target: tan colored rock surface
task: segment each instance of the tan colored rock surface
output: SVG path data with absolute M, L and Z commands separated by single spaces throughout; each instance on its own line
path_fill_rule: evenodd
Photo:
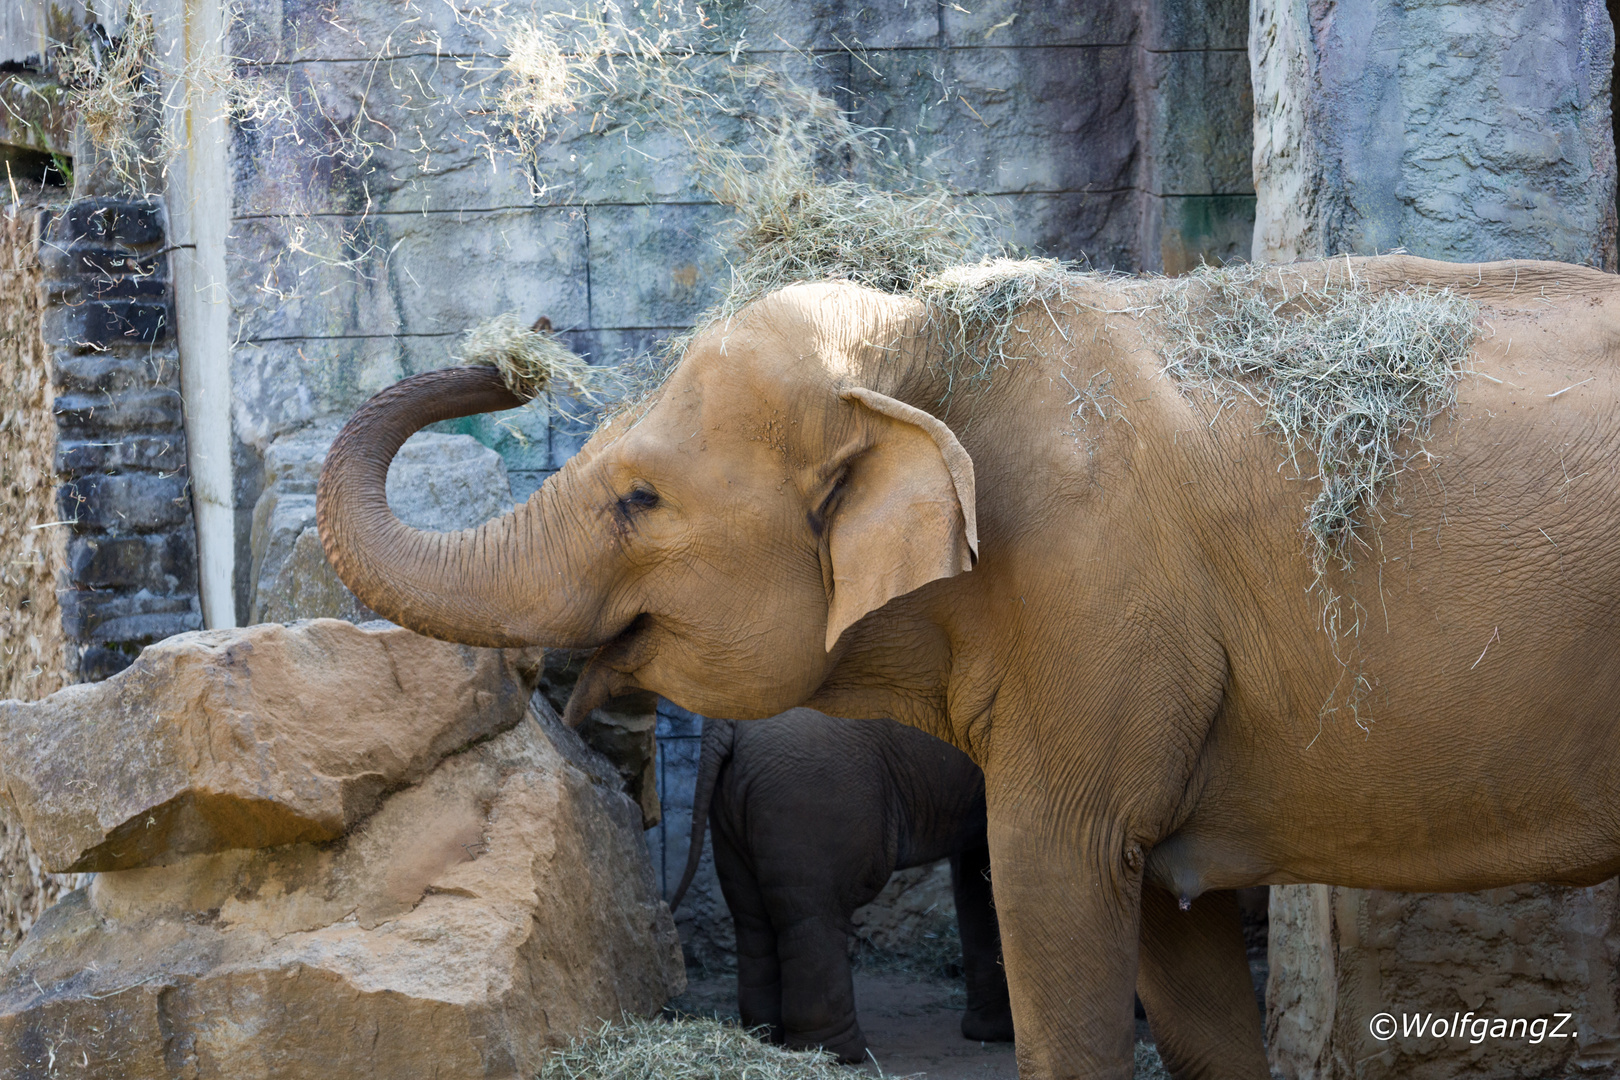
M 648 1014 L 684 988 L 684 970 L 672 920 L 655 892 L 636 804 L 618 790 L 616 772 L 550 716 L 530 720 L 445 760 L 422 781 L 389 797 L 359 830 L 339 842 L 190 856 L 167 866 L 102 874 L 49 912 L 0 972 L 0 1079 L 49 1075 L 49 1062 L 87 1079 L 144 1080 L 180 1076 L 302 1080 L 425 1077 L 443 1079 L 531 1077 L 544 1051 L 623 1011 Z
M 873 902 L 856 910 L 851 917 L 855 936 L 868 949 L 897 958 L 940 953 L 941 946 L 936 943 L 942 938 L 953 935 L 955 928 L 955 910 L 949 859 L 932 864 L 896 871 Z
M 1274 886 L 1271 891 L 1267 1040 L 1273 1073 L 1287 1080 L 1459 1080 L 1463 1078 L 1615 1076 L 1620 1063 L 1620 880 L 1588 888 L 1529 885 L 1463 894 L 1406 894 L 1310 885 Z M 1463 1034 L 1398 1034 L 1384 1042 L 1373 1036 L 1373 1018 L 1383 1014 L 1444 1022 L 1447 1029 L 1471 1013 Z M 1474 1028 L 1481 1019 L 1526 1020 L 1517 1037 Z M 1542 1038 L 1531 1036 L 1529 1023 L 1543 1019 Z M 1561 1026 L 1554 1016 L 1559 1013 L 1571 1014 Z
M 0 795 L 15 811 L 46 867 L 57 872 L 129 869 L 179 854 L 336 839 L 374 810 L 382 793 L 422 778 L 443 756 L 514 725 L 522 717 L 531 684 L 521 654 L 445 644 L 381 622 L 361 627 L 334 620 L 182 634 L 146 649 L 134 665 L 105 682 L 68 687 L 39 702 L 0 702 Z

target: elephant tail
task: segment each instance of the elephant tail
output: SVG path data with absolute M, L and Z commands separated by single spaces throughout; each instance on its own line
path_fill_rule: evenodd
M 682 878 L 669 903 L 672 912 L 677 909 L 695 876 L 701 859 L 713 796 L 721 768 L 733 753 L 736 723 L 730 720 L 721 720 L 705 717 L 700 761 L 695 785 L 691 834 L 687 862 Z

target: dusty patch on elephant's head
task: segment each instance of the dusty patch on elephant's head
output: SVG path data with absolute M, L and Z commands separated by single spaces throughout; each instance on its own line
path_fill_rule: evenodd
M 1313 561 L 1320 575 L 1333 559 L 1348 568 L 1362 514 L 1375 510 L 1380 492 L 1412 459 L 1426 455 L 1423 444 L 1433 420 L 1455 405 L 1457 377 L 1464 371 L 1477 333 L 1478 304 L 1449 290 L 1417 287 L 1375 291 L 1353 276 L 1310 282 L 1299 272 L 1244 264 L 1217 268 L 1207 266 L 1181 278 L 1157 280 L 1144 287 L 1149 301 L 1138 310 L 1161 332 L 1165 373 L 1185 389 L 1242 395 L 1263 408 L 1266 425 L 1280 436 L 1291 460 L 1311 456 L 1321 488 L 1303 525 L 1314 541 Z

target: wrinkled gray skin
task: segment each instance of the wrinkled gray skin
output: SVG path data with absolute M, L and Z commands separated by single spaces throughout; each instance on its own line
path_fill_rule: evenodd
M 990 886 L 983 773 L 964 753 L 929 735 L 889 720 L 848 720 L 801 708 L 748 724 L 706 719 L 688 863 L 671 905 L 678 905 L 698 868 L 705 821 L 712 832 L 717 872 L 737 929 L 739 1013 L 745 1026 L 769 1026 L 774 1040 L 795 1047 L 824 1047 L 848 1063 L 864 1060 L 868 1046 L 856 1014 L 848 949 L 854 911 L 875 899 L 894 871 L 950 858 L 968 999 L 961 1024 L 965 1039 L 1011 1042 L 1013 1025 Z

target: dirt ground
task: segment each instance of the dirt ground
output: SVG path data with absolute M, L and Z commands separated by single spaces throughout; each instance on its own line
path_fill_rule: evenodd
M 900 973 L 856 969 L 855 986 L 859 1016 L 875 1059 L 864 1067 L 867 1074 L 891 1078 L 915 1077 L 919 1080 L 1016 1080 L 1017 1072 L 1012 1043 L 972 1043 L 961 1037 L 959 1025 L 965 994 L 959 984 Z M 682 1012 L 736 1020 L 734 976 L 693 977 L 685 994 L 670 1003 L 670 1008 Z M 1156 1055 L 1139 1052 L 1138 1080 L 1153 1080 L 1166 1074 L 1154 1070 Z M 1152 1040 L 1145 1021 L 1138 1021 L 1138 1040 Z

